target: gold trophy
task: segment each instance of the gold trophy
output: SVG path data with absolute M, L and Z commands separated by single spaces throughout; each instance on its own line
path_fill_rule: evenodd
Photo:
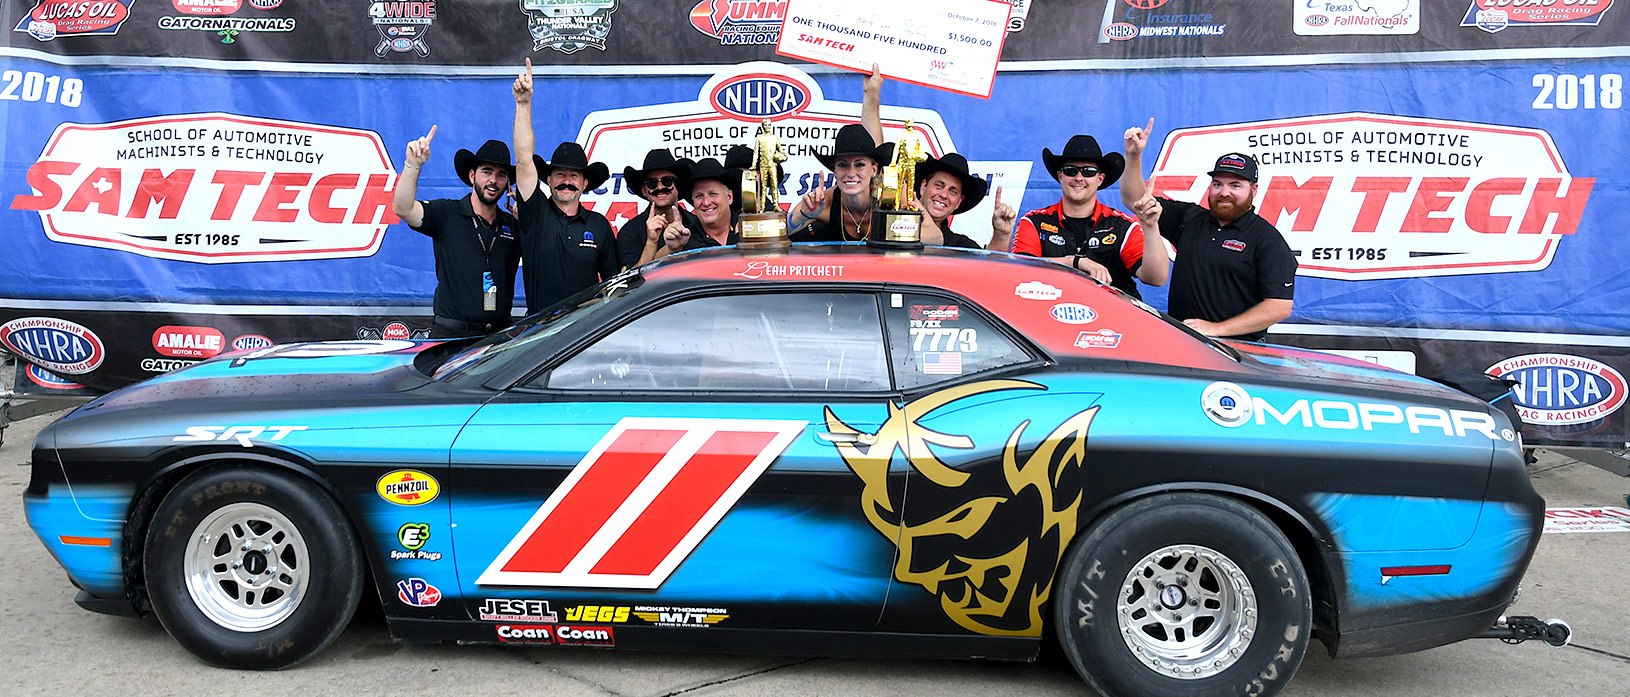
M 788 222 L 786 213 L 780 208 L 778 200 L 779 183 L 778 164 L 787 160 L 788 156 L 774 133 L 770 119 L 763 119 L 756 134 L 754 164 L 742 177 L 743 213 L 740 218 L 741 234 L 738 247 L 749 249 L 782 248 L 790 245 L 787 235 Z
M 927 158 L 926 149 L 922 136 L 915 131 L 914 122 L 908 118 L 895 149 L 893 162 L 885 166 L 879 179 L 874 182 L 873 193 L 881 208 L 874 212 L 871 228 L 871 243 L 886 247 L 921 248 L 920 232 L 921 216 L 915 196 L 916 165 Z

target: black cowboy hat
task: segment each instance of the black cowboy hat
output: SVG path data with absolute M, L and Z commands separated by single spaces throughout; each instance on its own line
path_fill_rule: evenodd
M 920 192 L 923 183 L 936 172 L 945 172 L 959 179 L 962 184 L 963 202 L 952 214 L 960 214 L 978 206 L 988 192 L 988 182 L 984 179 L 971 174 L 966 159 L 959 154 L 949 153 L 939 158 L 929 157 L 917 164 L 914 188 Z
M 610 178 L 609 166 L 599 162 L 589 163 L 586 154 L 580 145 L 574 142 L 563 142 L 555 150 L 550 161 L 545 161 L 537 154 L 532 155 L 541 180 L 546 180 L 553 169 L 558 168 L 582 171 L 587 181 L 584 193 L 597 189 Z
M 752 147 L 737 144 L 728 150 L 723 161 L 723 167 L 727 169 L 750 169 L 753 165 L 755 152 Z
M 467 185 L 473 185 L 468 174 L 482 163 L 501 164 L 506 170 L 512 183 L 516 177 L 510 149 L 504 142 L 497 140 L 488 140 L 473 153 L 466 149 L 459 149 L 454 156 L 454 165 L 460 179 Z
M 1090 135 L 1073 135 L 1060 154 L 1055 155 L 1047 148 L 1043 149 L 1043 161 L 1048 173 L 1058 179 L 1057 172 L 1065 161 L 1085 161 L 1095 163 L 1104 174 L 1104 179 L 1099 188 L 1108 188 L 1120 178 L 1125 168 L 1125 158 L 1119 153 L 1103 154 L 1096 140 Z
M 861 124 L 850 124 L 841 128 L 836 136 L 832 153 L 827 155 L 815 154 L 816 159 L 828 170 L 835 171 L 835 162 L 838 157 L 849 155 L 862 155 L 872 158 L 880 167 L 890 164 L 893 158 L 895 143 L 877 144 Z
M 643 182 L 653 171 L 664 170 L 673 172 L 677 179 L 682 179 L 688 175 L 691 164 L 688 160 L 676 160 L 667 148 L 652 149 L 646 154 L 641 168 L 637 169 L 631 166 L 624 168 L 624 185 L 637 196 L 643 199 L 648 199 Z
M 733 194 L 731 209 L 740 212 L 742 204 L 741 182 L 742 171 L 724 168 L 719 161 L 713 158 L 705 158 L 692 167 L 689 174 L 680 180 L 679 186 L 681 198 L 687 201 L 691 200 L 695 183 L 705 180 L 713 180 L 725 184 Z

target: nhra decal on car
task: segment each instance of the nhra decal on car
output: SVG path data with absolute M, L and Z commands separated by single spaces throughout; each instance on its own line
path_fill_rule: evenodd
M 325 358 L 345 356 L 377 355 L 412 348 L 416 345 L 409 340 L 379 340 L 371 341 L 360 340 L 356 341 L 337 341 L 280 345 L 271 346 L 234 358 L 231 363 L 231 367 L 240 367 L 251 360 L 278 358 Z
M 73 375 L 90 373 L 101 365 L 105 357 L 104 345 L 101 339 L 86 327 L 70 321 L 45 317 L 26 317 L 9 321 L 0 326 L 0 345 L 33 363 L 57 373 Z
M 1018 447 L 1030 420 L 1021 421 L 1006 441 L 1001 469 L 957 470 L 941 460 L 931 447 L 966 450 L 975 446 L 970 436 L 934 432 L 921 421 L 937 409 L 965 398 L 1002 390 L 1045 390 L 1044 385 L 1018 380 L 989 380 L 942 390 L 899 406 L 889 404 L 890 416 L 875 434 L 865 434 L 843 423 L 828 406 L 825 411 L 826 426 L 831 433 L 861 436 L 860 444 L 834 443 L 848 466 L 862 481 L 862 512 L 875 529 L 900 550 L 892 573 L 897 580 L 922 587 L 937 596 L 948 618 L 963 628 L 985 635 L 1041 636 L 1043 610 L 1051 594 L 1053 576 L 1076 530 L 1076 519 L 1083 495 L 1088 430 L 1100 407 L 1094 406 L 1067 418 L 1026 455 Z M 906 460 L 913 472 L 913 500 L 944 502 L 930 508 L 912 508 L 912 518 L 890 490 L 889 473 L 897 451 L 912 453 Z
M 413 470 L 398 470 L 383 475 L 376 484 L 376 490 L 379 496 L 390 503 L 407 506 L 415 506 L 425 504 L 436 498 L 439 493 L 439 484 L 434 477 L 424 472 Z
M 646 417 L 625 417 L 594 446 L 478 578 L 478 585 L 657 589 L 808 424 L 803 421 Z
M 264 440 L 275 441 L 283 440 L 289 433 L 308 430 L 308 425 L 288 426 L 234 425 L 232 426 L 196 426 L 186 428 L 187 435 L 173 437 L 172 442 L 203 442 L 235 440 L 245 448 L 253 447 L 252 439 L 258 438 L 267 433 L 272 435 Z
M 21 17 L 13 31 L 24 32 L 39 41 L 50 41 L 59 37 L 78 36 L 115 35 L 129 17 L 131 8 L 136 0 L 41 0 L 28 12 Z
M 1094 321 L 1097 316 L 1096 312 L 1088 306 L 1077 303 L 1060 303 L 1052 306 L 1050 310 L 1051 316 L 1059 322 L 1074 325 L 1088 324 Z
M 532 599 L 503 599 L 496 598 L 485 600 L 478 611 L 479 619 L 491 621 L 514 621 L 552 624 L 558 622 L 558 614 L 552 610 L 549 601 Z M 569 614 L 568 619 L 575 621 Z
M 432 607 L 437 605 L 442 597 L 441 591 L 435 586 L 420 578 L 410 578 L 399 581 L 396 585 L 398 589 L 398 598 L 405 604 L 416 607 Z
M 1282 410 L 1262 398 L 1249 395 L 1243 388 L 1232 383 L 1217 382 L 1205 387 L 1201 397 L 1202 410 L 1218 425 L 1233 428 L 1252 422 L 1259 426 L 1267 425 L 1269 417 L 1282 426 L 1298 425 L 1307 428 L 1374 431 L 1379 427 L 1407 428 L 1412 435 L 1441 430 L 1446 436 L 1463 437 L 1476 433 L 1492 440 L 1513 440 L 1516 434 L 1509 428 L 1496 432 L 1496 423 L 1489 413 L 1421 406 L 1401 407 L 1385 403 L 1298 399 Z
M 552 644 L 552 627 L 541 625 L 521 625 L 501 624 L 496 627 L 497 636 L 500 642 L 516 644 Z
M 1514 401 L 1524 422 L 1542 426 L 1579 424 L 1599 422 L 1623 406 L 1630 391 L 1622 374 L 1610 366 L 1589 358 L 1565 354 L 1547 353 L 1512 357 L 1491 366 L 1485 372 L 1489 375 L 1517 380 L 1512 390 Z

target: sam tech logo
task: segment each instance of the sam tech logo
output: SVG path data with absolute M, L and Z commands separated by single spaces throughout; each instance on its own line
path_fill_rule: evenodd
M 773 45 L 778 43 L 781 25 L 785 17 L 787 2 L 783 0 L 775 1 L 751 0 L 702 0 L 690 10 L 689 18 L 691 25 L 697 30 L 707 35 L 718 39 L 722 45 Z
M 437 16 L 436 2 L 419 1 L 376 1 L 369 4 L 368 14 L 379 36 L 379 41 L 373 50 L 377 57 L 384 57 L 391 53 L 403 53 L 412 52 L 422 58 L 429 55 L 430 49 L 425 42 L 425 37 Z
M 129 15 L 135 0 L 42 0 L 19 19 L 14 31 L 23 32 L 40 41 L 50 41 L 60 37 L 116 35 Z
M 538 51 L 548 47 L 567 55 L 591 47 L 603 51 L 612 25 L 612 15 L 617 9 L 618 0 L 520 0 L 520 8 L 527 17 L 528 29 L 534 41 L 533 50 Z

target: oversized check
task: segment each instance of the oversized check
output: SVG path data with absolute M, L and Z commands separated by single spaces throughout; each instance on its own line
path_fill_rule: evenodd
M 1002 0 L 888 0 L 884 2 L 857 2 L 853 0 L 789 0 L 777 48 L 779 55 L 869 73 L 872 64 L 878 64 L 884 77 L 989 99 L 1012 5 Z

